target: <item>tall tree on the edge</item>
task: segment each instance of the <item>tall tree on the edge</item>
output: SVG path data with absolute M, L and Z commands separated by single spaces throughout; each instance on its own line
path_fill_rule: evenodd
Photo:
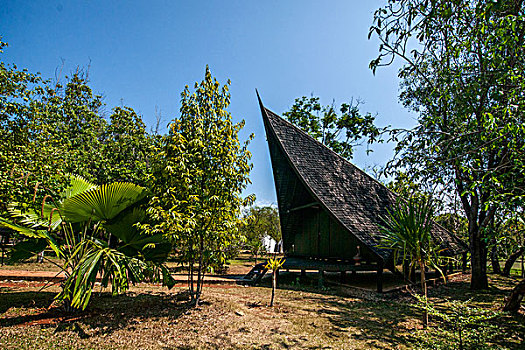
M 369 64 L 374 71 L 377 67 L 391 64 L 395 58 L 401 58 L 405 64 L 399 72 L 402 90 L 401 99 L 404 104 L 419 114 L 417 127 L 403 134 L 396 134 L 398 142 L 395 165 L 420 179 L 432 181 L 457 194 L 461 201 L 468 225 L 472 270 L 471 289 L 488 288 L 486 268 L 488 232 L 496 212 L 504 204 L 516 205 L 523 197 L 523 182 L 525 178 L 525 81 L 523 77 L 525 65 L 525 5 L 523 0 L 491 1 L 487 0 L 390 0 L 386 6 L 376 11 L 370 35 L 376 34 L 380 41 L 380 55 Z

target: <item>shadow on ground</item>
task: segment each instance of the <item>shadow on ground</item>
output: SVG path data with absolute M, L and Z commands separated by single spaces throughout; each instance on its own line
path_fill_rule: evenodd
M 161 318 L 176 319 L 189 309 L 189 299 L 187 293 L 172 294 L 168 293 L 142 293 L 138 294 L 130 293 L 123 295 L 112 297 L 110 293 L 102 293 L 94 296 L 87 311 L 67 312 L 60 306 L 51 306 L 56 293 L 50 292 L 11 292 L 2 294 L 0 306 L 0 315 L 10 309 L 14 310 L 8 316 L 0 317 L 0 327 L 31 325 L 39 325 L 43 327 L 56 327 L 56 332 L 65 331 L 75 331 L 81 338 L 88 337 L 79 325 L 79 321 L 90 329 L 95 330 L 94 334 L 109 334 L 116 330 L 126 327 L 133 329 L 133 326 L 149 320 Z M 20 312 L 16 311 L 20 308 Z
M 320 316 L 328 319 L 333 326 L 327 335 L 339 336 L 351 328 L 355 333 L 349 336 L 354 339 L 367 342 L 372 348 L 393 348 L 399 344 L 411 344 L 418 348 L 418 333 L 425 335 L 422 329 L 422 310 L 415 307 L 416 301 L 407 290 L 400 290 L 392 293 L 382 294 L 371 292 L 356 292 L 352 298 L 340 298 L 336 287 L 318 287 L 316 274 L 310 274 L 303 278 L 296 274 L 283 274 L 279 276 L 279 290 L 299 290 L 315 293 L 309 298 L 320 307 L 315 312 Z M 466 302 L 473 307 L 488 310 L 499 311 L 504 304 L 504 300 L 519 279 L 490 275 L 490 286 L 487 290 L 477 291 L 470 290 L 470 275 L 460 275 L 446 284 L 440 283 L 428 288 L 429 297 L 436 307 L 445 312 L 450 308 L 450 301 L 456 300 Z M 523 349 L 523 336 L 525 332 L 525 314 L 522 312 L 517 314 L 503 313 L 486 324 L 499 331 L 489 335 L 494 343 L 489 348 Z M 447 324 L 440 319 L 431 319 L 429 331 L 448 329 L 454 335 L 455 329 L 453 324 Z M 262 282 L 262 287 L 270 287 L 271 283 L 268 279 Z M 412 286 L 412 293 L 419 293 L 418 286 Z M 333 298 L 326 298 L 330 294 Z
M 32 308 L 41 309 L 49 307 L 53 300 L 56 293 L 48 292 L 38 292 L 34 291 L 18 292 L 5 292 L 9 290 L 2 288 L 0 290 L 1 295 L 0 302 L 0 314 L 5 313 L 8 309 L 13 308 Z M 3 323 L 3 319 L 0 319 L 0 326 L 4 325 Z

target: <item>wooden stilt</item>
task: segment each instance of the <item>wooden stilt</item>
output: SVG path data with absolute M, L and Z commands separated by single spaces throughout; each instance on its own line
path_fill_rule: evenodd
M 341 283 L 345 283 L 346 281 L 346 271 L 341 271 L 340 276 L 340 281 Z
M 378 293 L 382 293 L 383 291 L 383 271 L 384 265 L 383 261 L 381 261 L 378 263 L 377 274 L 377 291 Z

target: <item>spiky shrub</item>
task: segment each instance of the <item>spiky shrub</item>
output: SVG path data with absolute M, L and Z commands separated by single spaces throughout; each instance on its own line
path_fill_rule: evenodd
M 412 198 L 406 201 L 398 199 L 393 207 L 388 210 L 388 215 L 382 219 L 383 221 L 379 228 L 382 234 L 381 245 L 382 247 L 393 251 L 393 258 L 395 262 L 399 261 L 408 262 L 410 269 L 417 267 L 420 269 L 421 287 L 423 294 L 423 299 L 427 300 L 427 289 L 425 275 L 425 268 L 430 265 L 440 271 L 438 263 L 440 248 L 434 241 L 431 234 L 432 228 L 433 207 L 430 199 L 420 199 Z M 428 323 L 428 314 L 425 308 L 423 318 L 423 323 L 426 327 Z

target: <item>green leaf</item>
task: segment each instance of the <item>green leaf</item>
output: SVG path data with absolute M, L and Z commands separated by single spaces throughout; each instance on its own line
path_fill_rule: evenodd
M 30 258 L 39 253 L 43 251 L 47 248 L 48 244 L 46 240 L 42 238 L 36 239 L 31 239 L 17 243 L 12 249 L 11 253 L 9 254 L 9 258 L 8 262 L 12 263 L 16 262 Z
M 74 223 L 88 221 L 104 221 L 112 219 L 125 209 L 137 203 L 146 197 L 146 192 L 144 188 L 130 183 L 117 182 L 91 189 L 64 200 L 60 211 L 67 221 Z

